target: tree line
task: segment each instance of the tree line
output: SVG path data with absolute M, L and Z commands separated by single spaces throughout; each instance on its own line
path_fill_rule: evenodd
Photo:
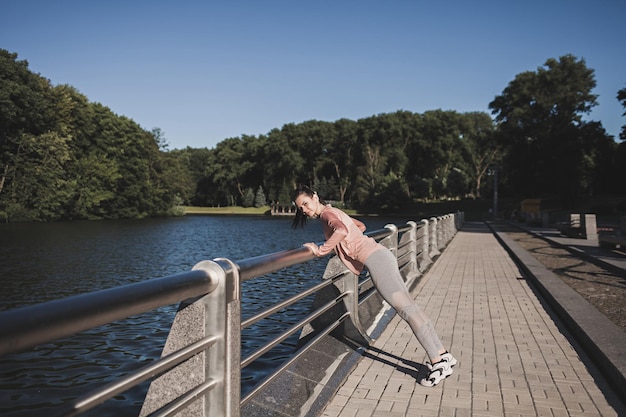
M 343 119 L 332 122 L 312 120 L 273 129 L 265 135 L 226 138 L 213 148 L 190 148 L 169 150 L 164 132 L 157 127 L 149 131 L 99 103 L 94 103 L 70 85 L 53 86 L 48 79 L 29 70 L 27 61 L 18 59 L 17 54 L 0 49 L 0 218 L 6 221 L 45 221 L 67 219 L 135 218 L 179 214 L 183 205 L 207 206 L 262 205 L 270 202 L 291 203 L 291 192 L 299 182 L 313 186 L 324 198 L 360 208 L 388 211 L 402 210 L 419 201 L 447 198 L 480 198 L 492 192 L 488 175 L 498 169 L 501 194 L 522 197 L 559 196 L 565 205 L 577 197 L 606 193 L 624 193 L 626 152 L 623 143 L 618 145 L 598 122 L 582 120 L 596 104 L 594 73 L 583 61 L 569 55 L 547 61 L 535 71 L 520 73 L 488 106 L 493 113 L 435 110 L 418 113 L 402 110 L 355 120 Z M 617 98 L 626 108 L 626 88 L 618 92 Z

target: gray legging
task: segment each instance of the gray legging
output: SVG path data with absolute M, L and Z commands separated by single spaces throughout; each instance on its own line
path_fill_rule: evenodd
M 399 271 L 397 261 L 393 253 L 381 245 L 379 249 L 373 252 L 364 263 L 369 271 L 373 283 L 384 300 L 391 305 L 402 318 L 408 323 L 416 337 L 427 353 L 431 360 L 440 356 L 444 349 L 431 321 L 410 295 Z

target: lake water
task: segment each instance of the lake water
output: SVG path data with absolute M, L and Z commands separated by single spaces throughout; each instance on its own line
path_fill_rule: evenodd
M 28 224 L 0 224 L 0 311 L 188 271 L 199 261 L 223 257 L 236 261 L 259 255 L 295 248 L 308 241 L 320 242 L 323 238 L 320 226 L 314 222 L 303 229 L 290 229 L 291 218 L 230 216 L 187 216 L 180 218 Z M 153 361 L 159 357 L 176 310 L 175 305 L 104 326 L 21 353 L 0 357 L 0 415 L 15 417 L 47 415 L 62 403 Z M 262 308 L 319 282 L 327 260 L 320 259 L 242 284 L 242 314 L 244 318 Z M 247 354 L 306 315 L 310 299 L 280 313 L 279 319 L 266 320 L 242 333 L 242 356 Z M 243 394 L 292 353 L 297 337 L 288 340 L 242 372 L 242 390 Z M 137 416 L 148 386 L 148 382 L 84 415 L 90 416 Z M 366 221 L 369 230 L 376 230 L 393 221 L 375 217 Z

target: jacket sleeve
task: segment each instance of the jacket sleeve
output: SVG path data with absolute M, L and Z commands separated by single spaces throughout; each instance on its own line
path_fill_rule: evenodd
M 324 256 L 332 252 L 335 248 L 348 234 L 348 228 L 337 216 L 330 214 L 327 215 L 322 215 L 322 220 L 326 222 L 327 224 L 333 231 L 329 238 L 325 241 L 323 245 L 319 246 L 317 256 Z

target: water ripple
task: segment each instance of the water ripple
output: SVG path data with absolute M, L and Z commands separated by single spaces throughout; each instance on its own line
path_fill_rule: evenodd
M 304 242 L 322 240 L 321 231 L 316 227 L 291 231 L 288 219 L 189 216 L 184 218 L 134 221 L 127 220 L 99 222 L 64 222 L 44 224 L 0 225 L 0 280 L 3 290 L 0 296 L 0 311 L 173 274 L 189 270 L 199 261 L 221 257 L 237 260 L 297 247 Z M 170 306 L 103 326 L 20 353 L 0 358 L 0 415 L 7 417 L 24 417 L 53 411 L 63 403 L 152 362 L 160 356 L 177 307 Z M 242 285 L 242 316 L 247 317 L 318 282 L 325 263 L 314 261 L 269 275 L 261 279 L 248 281 Z M 308 311 L 310 300 L 305 300 L 243 331 L 242 356 L 248 355 L 301 319 Z M 242 389 L 244 393 L 292 354 L 297 341 L 295 334 L 242 371 Z M 114 417 L 136 416 L 148 388 L 147 382 L 91 411 L 85 416 Z

